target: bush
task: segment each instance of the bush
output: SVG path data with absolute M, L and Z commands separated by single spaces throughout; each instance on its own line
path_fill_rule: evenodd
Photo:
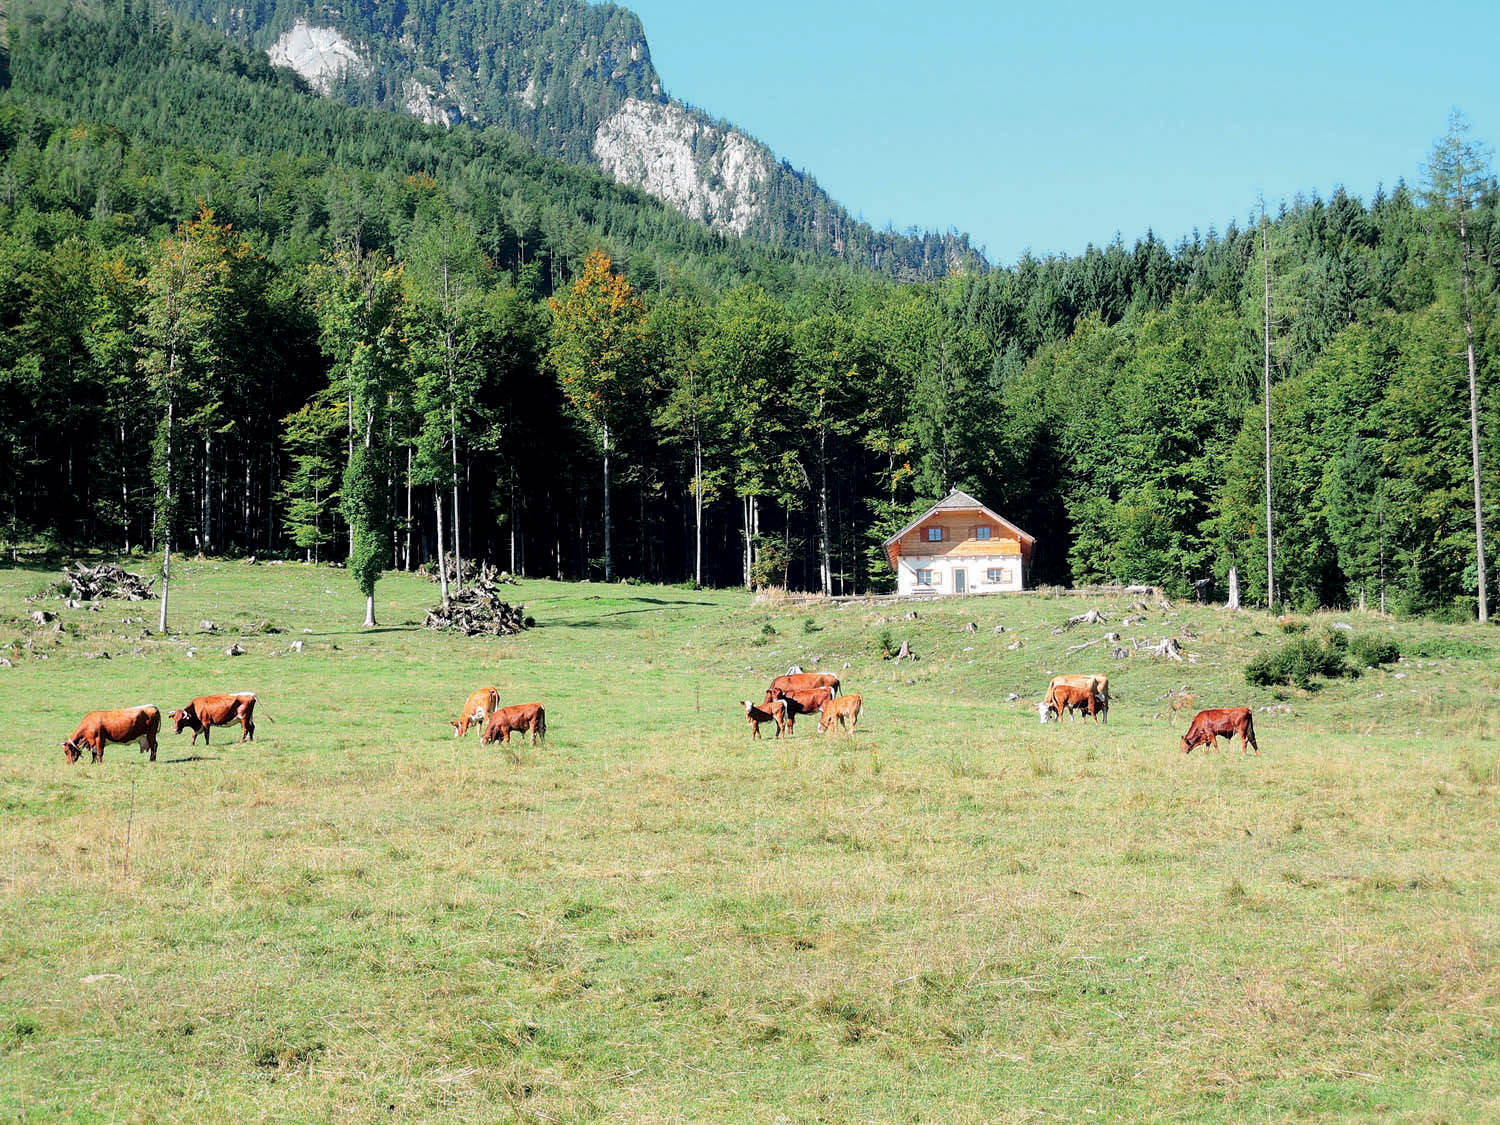
M 882 659 L 890 659 L 898 650 L 898 646 L 891 631 L 887 629 L 882 631 L 878 638 L 878 646 Z
M 1394 641 L 1384 638 L 1367 635 L 1360 635 L 1353 638 L 1348 644 L 1350 655 L 1366 667 L 1376 667 L 1380 665 L 1394 663 L 1399 660 L 1401 655 L 1399 647 Z
M 1349 665 L 1340 646 L 1327 640 L 1298 636 L 1275 651 L 1264 653 L 1250 662 L 1245 673 L 1247 681 L 1254 686 L 1292 685 L 1308 690 L 1315 689 L 1320 678 L 1336 678 L 1358 674 L 1357 670 Z

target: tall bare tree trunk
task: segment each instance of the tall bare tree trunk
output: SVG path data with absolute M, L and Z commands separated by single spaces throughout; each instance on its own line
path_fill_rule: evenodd
M 413 494 L 412 471 L 413 451 L 409 444 L 407 450 L 406 499 L 406 528 L 404 550 L 404 568 L 408 573 L 412 568 L 412 536 L 413 514 Z
M 819 455 L 821 476 L 819 504 L 820 556 L 820 573 L 822 592 L 825 596 L 832 596 L 832 571 L 830 557 L 827 463 L 826 458 L 826 432 L 819 430 Z
M 446 571 L 446 564 L 444 540 L 444 526 L 443 519 L 444 497 L 440 487 L 434 486 L 435 510 L 436 515 L 438 564 L 441 596 L 441 602 L 445 609 L 449 603 L 449 586 Z
M 173 429 L 175 414 L 172 383 L 175 366 L 175 348 L 169 358 L 166 447 L 165 454 L 165 518 L 163 522 L 163 560 L 158 632 L 165 633 L 167 629 L 170 583 L 170 568 L 173 528 L 172 509 L 173 463 Z
M 1240 597 L 1239 580 L 1237 567 L 1231 566 L 1228 573 L 1229 592 L 1228 597 L 1228 608 L 1235 610 L 1240 609 Z
M 702 537 L 703 517 L 702 448 L 695 418 L 694 431 L 694 459 L 695 561 L 694 565 L 695 585 L 702 587 L 703 535 Z
M 1264 408 L 1264 463 L 1266 518 L 1267 582 L 1267 611 L 1274 611 L 1275 597 L 1272 473 L 1271 464 L 1271 417 L 1270 376 L 1271 352 L 1270 281 L 1271 263 L 1269 253 L 1267 218 L 1262 206 L 1261 226 L 1262 234 L 1264 294 L 1264 363 L 1263 386 Z
M 604 576 L 606 582 L 613 581 L 612 537 L 612 521 L 610 487 L 611 478 L 610 449 L 610 433 L 609 428 L 606 424 L 603 428 L 603 492 Z
M 1458 225 L 1461 253 L 1461 287 L 1465 329 L 1470 418 L 1473 498 L 1475 515 L 1478 619 L 1482 624 L 1488 621 L 1487 567 L 1485 550 L 1476 359 L 1475 352 L 1471 295 L 1472 281 L 1471 271 L 1472 267 L 1467 224 L 1465 218 L 1467 199 L 1461 188 L 1458 211 Z
M 130 550 L 130 526 L 129 509 L 128 470 L 125 463 L 122 459 L 121 466 L 121 495 L 122 505 L 121 512 L 123 536 L 123 551 L 128 554 Z M 119 429 L 120 445 L 122 452 L 126 447 L 126 430 L 122 411 L 119 421 Z
M 462 591 L 460 535 L 459 480 L 457 450 L 456 407 L 450 394 L 450 432 L 452 477 L 453 537 L 453 553 L 455 561 L 455 590 Z

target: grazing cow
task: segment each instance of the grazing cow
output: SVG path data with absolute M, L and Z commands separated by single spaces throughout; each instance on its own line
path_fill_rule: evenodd
M 1194 717 L 1188 731 L 1181 739 L 1180 746 L 1182 753 L 1187 754 L 1195 747 L 1202 745 L 1206 750 L 1215 749 L 1219 737 L 1231 739 L 1236 735 L 1240 736 L 1243 753 L 1253 748 L 1259 754 L 1250 708 L 1212 708 L 1201 711 Z
M 840 678 L 834 673 L 797 673 L 775 677 L 770 686 L 770 690 L 779 689 L 786 692 L 803 692 L 826 687 L 836 697 L 840 691 Z
M 253 692 L 232 693 L 198 697 L 182 708 L 171 713 L 170 717 L 174 724 L 174 733 L 179 734 L 187 727 L 193 730 L 193 745 L 201 731 L 207 746 L 210 741 L 211 727 L 229 725 L 238 720 L 242 726 L 241 743 L 253 739 L 255 730 L 254 713 L 258 700 Z
M 837 726 L 843 726 L 852 735 L 862 714 L 862 696 L 858 693 L 831 699 L 821 708 L 818 724 L 818 730 L 825 733 L 833 731 Z
M 1060 720 L 1064 712 L 1085 711 L 1097 721 L 1100 708 L 1099 700 L 1095 693 L 1087 687 L 1064 683 L 1056 683 L 1050 686 L 1046 697 L 1040 705 L 1043 724 L 1047 721 L 1048 716 L 1055 714 Z
M 1048 702 L 1053 688 L 1061 684 L 1089 689 L 1095 696 L 1099 720 L 1107 723 L 1110 704 L 1109 677 L 1103 674 L 1062 674 L 1053 677 L 1049 683 L 1048 695 L 1039 706 L 1040 721 L 1044 724 L 1054 715 L 1061 720 L 1061 711 L 1050 707 Z
M 106 744 L 136 742 L 142 752 L 149 751 L 149 761 L 156 761 L 158 748 L 157 737 L 160 727 L 160 714 L 157 707 L 151 704 L 135 707 L 91 712 L 85 715 L 69 739 L 62 743 L 68 764 L 77 763 L 85 746 L 90 750 L 92 763 L 102 762 Z
M 808 690 L 784 689 L 773 685 L 767 692 L 762 707 L 776 700 L 783 700 L 786 704 L 786 732 L 790 734 L 794 733 L 795 716 L 802 714 L 810 715 L 820 713 L 824 705 L 834 697 L 831 688 L 824 686 Z
M 481 736 L 481 745 L 487 745 L 497 740 L 509 745 L 511 732 L 529 731 L 530 744 L 534 746 L 546 735 L 545 711 L 540 703 L 529 703 L 498 708 L 487 717 Z
M 790 730 L 790 716 L 785 699 L 775 699 L 758 706 L 749 700 L 741 701 L 755 739 L 760 739 L 760 723 L 773 722 L 776 728 L 776 738 L 780 738 Z
M 499 698 L 497 689 L 493 687 L 484 687 L 476 690 L 469 696 L 464 705 L 460 721 L 450 722 L 455 731 L 455 738 L 462 738 L 467 732 L 471 725 L 477 725 L 482 729 L 489 716 L 499 708 Z

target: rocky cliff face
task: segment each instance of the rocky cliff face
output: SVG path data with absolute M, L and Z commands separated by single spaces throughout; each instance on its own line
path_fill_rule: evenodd
M 267 54 L 272 64 L 291 68 L 313 88 L 325 94 L 330 92 L 335 82 L 346 74 L 361 77 L 370 73 L 370 67 L 351 43 L 333 28 L 314 26 L 300 19 L 268 49 Z
M 618 182 L 635 186 L 719 231 L 765 239 L 776 245 L 828 254 L 897 276 L 934 277 L 978 263 L 964 236 L 876 231 L 847 213 L 807 175 L 781 164 L 764 145 L 736 129 L 664 96 L 640 19 L 620 4 L 585 0 L 454 0 L 348 5 L 339 0 L 259 0 L 252 6 L 226 0 L 154 0 L 169 10 L 202 21 L 268 51 L 271 62 L 295 69 L 313 88 L 355 104 L 405 112 L 432 124 L 494 125 L 513 130 L 547 156 L 596 165 Z
M 762 217 L 774 164 L 769 151 L 739 132 L 714 125 L 678 105 L 630 98 L 597 126 L 591 150 L 601 167 L 618 182 L 637 187 L 668 203 L 679 211 L 716 228 L 743 235 Z

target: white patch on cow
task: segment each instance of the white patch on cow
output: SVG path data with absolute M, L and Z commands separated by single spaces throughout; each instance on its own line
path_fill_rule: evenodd
M 243 698 L 255 699 L 255 693 L 251 691 L 240 691 L 238 692 L 230 693 L 235 697 L 245 699 Z
M 1038 704 L 1039 715 L 1041 724 L 1045 725 L 1049 720 L 1051 713 L 1051 709 L 1045 700 Z

